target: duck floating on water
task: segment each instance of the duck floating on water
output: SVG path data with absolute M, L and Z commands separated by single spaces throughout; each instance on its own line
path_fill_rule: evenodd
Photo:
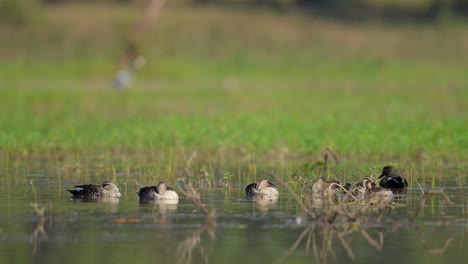
M 75 190 L 68 190 L 73 196 L 73 198 L 120 198 L 121 194 L 117 186 L 111 182 L 107 181 L 99 185 L 87 184 L 74 186 Z
M 370 177 L 364 177 L 362 183 L 366 190 L 365 191 L 365 198 L 368 199 L 371 204 L 380 203 L 380 202 L 389 203 L 392 201 L 393 197 L 393 193 L 391 190 L 377 186 L 374 180 Z
M 338 198 L 339 192 L 341 189 L 341 183 L 338 181 L 327 181 L 323 178 L 319 178 L 313 183 L 312 188 L 312 199 L 315 201 L 322 201 L 320 200 L 331 198 L 332 200 L 336 200 Z
M 246 186 L 245 191 L 247 197 L 264 196 L 271 196 L 275 197 L 279 196 L 279 192 L 277 186 L 267 180 L 262 178 L 256 183 L 252 183 Z
M 387 189 L 381 187 L 376 184 L 373 178 L 367 176 L 362 179 L 362 181 L 354 184 L 346 184 L 345 188 L 349 192 L 358 200 L 367 200 L 371 203 L 377 203 L 381 201 L 386 202 L 391 202 L 393 198 L 393 193 L 391 190 Z
M 394 167 L 390 166 L 385 166 L 382 171 L 382 174 L 377 178 L 381 179 L 379 185 L 383 188 L 385 188 L 390 189 L 394 191 L 398 191 L 406 188 L 408 185 L 407 181 L 395 172 Z
M 353 195 L 357 200 L 361 200 L 365 199 L 366 189 L 362 182 L 357 182 L 359 183 L 352 184 L 348 183 L 345 185 L 345 189 Z
M 167 185 L 164 181 L 160 181 L 157 186 L 152 186 L 140 188 L 138 192 L 136 193 L 139 195 L 140 199 L 146 199 L 165 200 L 178 200 L 179 198 L 178 194 L 174 191 L 174 189 L 168 186 Z

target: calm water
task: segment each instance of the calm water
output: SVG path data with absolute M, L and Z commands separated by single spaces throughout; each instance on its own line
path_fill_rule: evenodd
M 6 180 L 6 175 L 0 188 L 0 263 L 132 263 L 254 263 L 309 263 L 318 262 L 339 263 L 348 262 L 407 263 L 411 261 L 425 263 L 464 263 L 468 255 L 468 227 L 467 206 L 468 188 L 457 186 L 456 182 L 447 181 L 443 188 L 453 204 L 448 204 L 440 194 L 428 198 L 421 212 L 413 221 L 415 212 L 420 203 L 421 191 L 414 187 L 393 206 L 380 212 L 376 205 L 356 214 L 356 222 L 346 221 L 344 216 L 338 216 L 334 226 L 310 221 L 302 214 L 295 200 L 283 188 L 281 198 L 277 203 L 259 203 L 246 200 L 241 185 L 230 189 L 201 191 L 202 200 L 217 212 L 217 226 L 205 225 L 205 217 L 191 201 L 182 196 L 178 204 L 140 204 L 136 193 L 137 187 L 122 188 L 123 198 L 118 201 L 84 202 L 70 199 L 66 190 L 79 182 L 49 180 L 39 174 L 34 176 L 34 182 L 22 177 Z M 36 201 L 41 205 L 46 205 L 43 230 L 40 221 L 31 204 Z M 363 206 L 355 206 L 348 209 L 355 212 Z

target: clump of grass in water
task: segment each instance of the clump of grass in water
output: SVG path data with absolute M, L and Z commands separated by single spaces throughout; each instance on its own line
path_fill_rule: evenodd
M 379 230 L 379 239 L 377 241 L 370 236 L 367 231 L 360 226 L 360 222 L 356 219 L 361 218 L 361 214 L 367 209 L 368 205 L 363 207 L 359 212 L 352 213 L 342 208 L 336 207 L 328 208 L 322 207 L 321 211 L 317 213 L 303 207 L 304 212 L 310 217 L 314 217 L 315 221 L 308 222 L 304 230 L 284 255 L 283 257 L 278 260 L 278 264 L 284 262 L 297 248 L 302 241 L 305 240 L 305 252 L 306 256 L 310 256 L 311 250 L 316 259 L 316 262 L 325 263 L 329 255 L 334 255 L 334 248 L 331 243 L 336 236 L 345 250 L 349 258 L 353 261 L 355 260 L 355 255 L 349 243 L 346 239 L 347 236 L 356 232 L 360 231 L 361 235 L 368 241 L 369 245 L 375 248 L 379 251 L 383 250 L 384 239 L 382 230 Z
M 361 228 L 359 219 L 363 218 L 363 214 L 370 208 L 371 203 L 365 203 L 360 207 L 355 207 L 350 210 L 350 206 L 349 199 L 342 199 L 339 204 L 324 200 L 320 208 L 314 210 L 309 199 L 306 198 L 304 202 L 289 185 L 281 180 L 279 176 L 273 175 L 275 181 L 286 189 L 294 198 L 298 203 L 302 211 L 307 217 L 308 222 L 304 230 L 283 257 L 277 261 L 282 263 L 298 246 L 305 238 L 306 245 L 305 249 L 306 255 L 310 255 L 311 247 L 317 262 L 326 262 L 328 255 L 333 254 L 332 240 L 336 236 L 352 261 L 355 261 L 355 255 L 350 245 L 345 238 L 349 235 L 357 231 L 368 241 L 369 245 L 375 248 L 380 252 L 383 248 L 384 239 L 381 229 L 379 232 L 379 237 L 378 241 L 372 238 L 365 229 Z M 382 202 L 377 205 L 378 212 L 377 223 L 380 224 L 384 210 L 388 206 Z M 354 201 L 358 202 L 357 198 L 340 186 L 346 194 L 345 196 L 351 197 Z M 321 246 L 319 249 L 319 242 L 320 238 L 315 237 L 318 229 L 320 232 L 321 242 Z
M 330 156 L 337 165 L 341 164 L 339 158 L 336 152 L 330 147 L 327 147 L 322 151 L 323 161 L 318 161 L 310 163 L 305 163 L 302 167 L 302 173 L 300 170 L 296 170 L 290 174 L 288 170 L 286 172 L 289 184 L 292 185 L 292 189 L 295 193 L 299 193 L 299 197 L 304 197 L 305 193 L 304 192 L 308 185 L 312 184 L 311 178 L 314 179 L 321 177 L 329 179 L 331 174 L 330 161 L 331 163 Z
M 316 257 L 316 261 L 322 263 L 327 261 L 328 256 L 335 255 L 332 245 L 332 241 L 336 237 L 344 249 L 351 260 L 355 261 L 355 255 L 351 246 L 345 238 L 349 235 L 357 232 L 367 241 L 369 245 L 378 251 L 382 251 L 384 246 L 384 240 L 383 229 L 379 228 L 377 238 L 373 238 L 368 232 L 365 227 L 360 224 L 364 221 L 368 224 L 369 219 L 366 215 L 370 209 L 378 213 L 374 223 L 371 225 L 384 226 L 382 223 L 384 213 L 388 207 L 384 202 L 373 206 L 369 202 L 352 207 L 343 200 L 338 204 L 330 202 L 324 201 L 320 208 L 314 210 L 306 198 L 304 203 L 302 200 L 287 183 L 283 182 L 278 176 L 273 175 L 277 183 L 283 186 L 294 198 L 298 203 L 302 211 L 307 217 L 307 221 L 305 229 L 287 251 L 283 257 L 278 260 L 278 264 L 284 262 L 303 241 L 305 242 L 305 252 L 307 256 L 312 253 Z M 426 192 L 422 192 L 422 197 L 411 221 L 415 227 L 421 245 L 428 254 L 443 254 L 455 238 L 451 237 L 447 238 L 440 248 L 429 248 L 426 241 L 421 233 L 421 228 L 417 227 L 416 219 L 423 209 L 428 197 L 435 195 L 442 195 L 444 203 L 453 204 L 443 190 L 430 190 Z M 400 227 L 400 223 L 394 223 L 392 231 Z
M 188 180 L 184 179 L 179 179 L 178 184 L 180 188 L 180 192 L 183 194 L 193 202 L 197 207 L 202 212 L 206 215 L 206 222 L 214 227 L 216 226 L 216 214 L 215 210 L 211 210 L 207 208 L 205 204 L 202 202 L 200 193 L 195 189 L 192 183 Z

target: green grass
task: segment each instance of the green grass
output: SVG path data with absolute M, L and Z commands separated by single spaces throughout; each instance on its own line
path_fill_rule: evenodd
M 191 152 L 198 152 L 197 167 L 210 167 L 222 176 L 229 167 L 239 177 L 236 167 L 248 168 L 249 177 L 254 178 L 258 168 L 276 168 L 284 161 L 289 168 L 322 159 L 320 152 L 329 145 L 352 167 L 356 164 L 384 164 L 392 162 L 422 166 L 426 163 L 443 162 L 448 166 L 464 166 L 467 160 L 468 138 L 466 127 L 468 120 L 467 30 L 461 25 L 412 25 L 348 24 L 305 17 L 296 13 L 274 14 L 265 11 L 253 12 L 231 11 L 220 9 L 191 9 L 169 6 L 141 45 L 149 63 L 137 76 L 137 81 L 130 90 L 120 92 L 111 88 L 111 79 L 116 70 L 116 59 L 136 15 L 123 7 L 108 9 L 98 6 L 59 6 L 48 8 L 43 23 L 14 29 L 3 26 L 0 73 L 0 154 L 3 167 L 35 166 L 36 162 L 46 162 L 55 167 L 106 168 L 131 169 L 145 173 L 164 171 L 172 176 L 179 174 Z M 91 24 L 87 16 L 97 18 Z

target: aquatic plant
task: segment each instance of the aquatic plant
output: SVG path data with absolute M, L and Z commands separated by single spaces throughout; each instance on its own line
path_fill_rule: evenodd
M 191 180 L 183 179 L 179 179 L 178 181 L 178 185 L 180 189 L 179 191 L 192 201 L 195 206 L 202 212 L 205 214 L 206 218 L 206 223 L 214 227 L 216 226 L 216 211 L 213 209 L 208 209 L 204 203 L 202 202 L 200 193 L 198 192 L 190 181 Z
M 193 234 L 179 244 L 177 251 L 179 254 L 178 262 L 183 263 L 192 263 L 192 259 L 193 251 L 199 245 L 201 240 L 201 236 L 206 232 L 209 236 L 210 240 L 214 240 L 216 236 L 217 215 L 214 209 L 208 209 L 201 199 L 200 193 L 195 189 L 193 185 L 189 180 L 185 179 L 179 179 L 178 183 L 180 188 L 180 192 L 186 196 L 201 212 L 205 214 L 206 219 L 203 225 L 193 232 Z M 205 257 L 206 251 L 200 248 L 201 255 Z

